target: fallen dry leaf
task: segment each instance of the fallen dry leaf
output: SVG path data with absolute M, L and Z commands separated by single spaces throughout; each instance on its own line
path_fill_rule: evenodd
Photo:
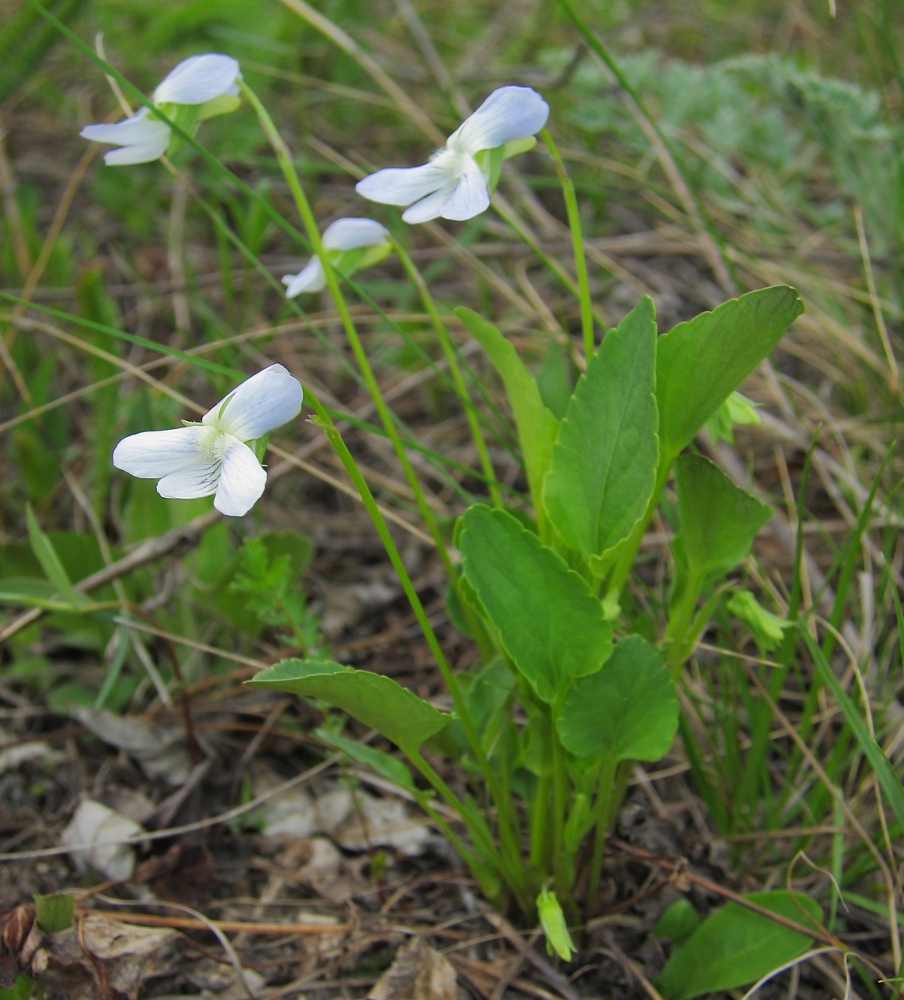
M 135 856 L 132 847 L 117 842 L 142 834 L 142 828 L 135 822 L 122 816 L 100 803 L 89 799 L 83 799 L 61 837 L 62 844 L 73 850 L 71 857 L 78 871 L 84 874 L 91 868 L 108 879 L 127 879 L 132 876 L 135 865 Z
M 100 979 L 106 987 L 134 1000 L 147 979 L 167 971 L 170 961 L 172 945 L 179 939 L 177 933 L 167 928 L 149 928 L 124 923 L 104 914 L 90 913 L 81 918 L 76 926 L 57 934 L 44 937 L 50 954 L 45 987 L 45 995 L 71 997 L 102 995 L 103 991 L 98 989 Z M 94 987 L 83 993 L 86 983 L 92 983 Z
M 392 964 L 380 978 L 368 995 L 368 1000 L 457 1000 L 458 992 L 455 970 L 447 958 L 428 945 L 423 937 L 416 937 L 400 947 Z
M 182 734 L 177 732 L 155 729 L 139 719 L 120 717 L 106 711 L 96 712 L 82 705 L 72 709 L 73 716 L 84 726 L 106 743 L 124 751 L 136 760 L 149 777 L 162 779 L 173 786 L 182 786 L 192 770 L 192 762 Z
M 413 812 L 402 800 L 388 797 L 378 798 L 358 789 L 355 795 L 356 801 L 340 826 L 331 833 L 333 838 L 345 851 L 362 852 L 372 847 L 389 847 L 405 857 L 421 856 L 433 838 L 423 816 Z
M 16 769 L 23 764 L 34 761 L 49 765 L 64 759 L 65 755 L 51 748 L 46 742 L 38 740 L 33 740 L 0 749 L 0 774 Z M 0 728 L 0 744 L 12 739 L 12 735 Z
M 360 874 L 360 864 L 345 858 L 328 838 L 310 838 L 291 842 L 276 857 L 277 863 L 295 873 L 295 877 L 311 886 L 322 898 L 335 903 L 344 903 L 369 887 Z

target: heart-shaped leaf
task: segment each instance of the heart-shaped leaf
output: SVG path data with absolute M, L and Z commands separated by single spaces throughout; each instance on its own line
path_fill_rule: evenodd
M 709 916 L 670 958 L 656 984 L 665 1000 L 687 1000 L 705 993 L 736 988 L 751 983 L 802 953 L 810 944 L 811 938 L 737 903 L 730 902 Z M 808 895 L 788 893 L 785 889 L 747 894 L 744 898 L 807 927 L 809 917 L 817 924 L 822 919 L 819 904 Z
M 544 483 L 543 502 L 551 522 L 567 545 L 590 559 L 603 556 L 627 538 L 646 508 L 654 487 L 658 460 L 657 415 L 655 392 L 656 329 L 654 304 L 646 295 L 614 330 L 609 331 L 576 387 L 553 449 L 552 463 Z
M 514 415 L 523 454 L 528 481 L 535 503 L 538 508 L 543 481 L 550 464 L 553 446 L 559 429 L 559 422 L 542 401 L 538 385 L 519 357 L 513 346 L 496 327 L 470 309 L 459 307 L 454 311 L 485 351 L 502 379 Z
M 280 690 L 308 697 L 318 698 L 345 711 L 354 718 L 379 732 L 406 752 L 416 750 L 419 745 L 442 729 L 451 718 L 390 678 L 368 671 L 355 669 L 330 661 L 287 659 L 258 674 L 246 683 L 252 686 Z
M 772 514 L 772 509 L 739 487 L 712 462 L 700 456 L 686 455 L 677 460 L 674 471 L 681 530 L 681 540 L 689 574 L 701 582 L 712 575 L 726 572 L 743 559 L 757 534 Z
M 602 607 L 583 578 L 569 568 L 561 557 L 507 512 L 476 504 L 463 515 L 459 542 L 465 578 L 475 590 L 509 657 L 534 689 L 541 700 L 552 703 L 563 693 L 573 678 L 596 672 L 611 652 L 611 624 L 604 619 Z
M 673 683 L 662 659 L 649 643 L 638 636 L 629 636 L 618 643 L 602 669 L 577 681 L 566 697 L 556 724 L 564 748 L 579 757 L 595 757 L 613 760 L 658 760 L 671 748 L 678 725 L 678 704 Z
M 669 464 L 693 438 L 722 403 L 769 353 L 804 307 L 794 289 L 787 286 L 774 286 L 752 292 L 724 303 L 711 312 L 703 313 L 675 327 L 660 338 L 657 347 L 657 368 L 656 391 L 659 406 L 660 442 L 664 458 Z

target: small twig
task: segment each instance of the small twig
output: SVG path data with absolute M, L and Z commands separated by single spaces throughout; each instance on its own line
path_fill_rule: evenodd
M 235 932 L 272 935 L 318 935 L 343 933 L 351 929 L 352 923 L 341 924 L 295 923 L 286 924 L 245 921 L 219 921 L 196 918 L 161 916 L 131 912 L 117 913 L 117 920 L 140 925 L 214 931 L 229 933 Z M 157 904 L 171 906 L 177 905 L 169 902 Z

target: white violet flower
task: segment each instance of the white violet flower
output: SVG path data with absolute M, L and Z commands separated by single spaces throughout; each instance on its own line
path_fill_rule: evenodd
M 200 121 L 232 111 L 240 105 L 238 81 L 241 77 L 238 62 L 232 57 L 212 53 L 189 57 L 178 64 L 157 87 L 152 98 L 152 103 L 187 132 L 193 133 Z M 128 165 L 153 161 L 168 151 L 172 152 L 179 144 L 178 137 L 173 135 L 170 127 L 146 107 L 142 107 L 135 115 L 117 123 L 92 125 L 82 128 L 81 136 L 92 141 L 114 144 L 120 147 L 105 154 L 105 163 L 109 165 Z
M 255 442 L 295 417 L 300 411 L 303 395 L 301 384 L 281 364 L 274 364 L 246 380 L 204 415 L 200 423 L 186 423 L 182 428 L 138 433 L 125 438 L 114 449 L 112 460 L 115 467 L 139 478 L 158 479 L 157 492 L 165 498 L 192 499 L 214 495 L 214 507 L 225 515 L 242 516 L 255 504 L 264 491 L 267 475 L 249 442 Z
M 323 234 L 322 243 L 332 266 L 346 276 L 377 263 L 390 252 L 389 233 L 381 224 L 369 218 L 343 218 L 332 223 Z M 320 291 L 325 287 L 326 278 L 320 258 L 315 255 L 298 274 L 284 276 L 282 280 L 287 286 L 286 297 L 292 298 L 304 292 Z
M 440 217 L 451 220 L 467 220 L 486 210 L 490 202 L 490 194 L 498 180 L 503 159 L 531 148 L 535 143 L 534 135 L 545 125 L 549 111 L 547 102 L 532 87 L 506 86 L 496 90 L 449 136 L 446 146 L 436 151 L 427 163 L 417 167 L 382 169 L 358 182 L 355 189 L 364 197 L 375 202 L 409 207 L 401 216 L 407 223 L 420 223 Z

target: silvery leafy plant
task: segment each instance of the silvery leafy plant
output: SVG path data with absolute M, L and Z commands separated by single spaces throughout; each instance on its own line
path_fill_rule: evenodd
M 684 662 L 728 586 L 726 578 L 744 558 L 771 511 L 692 448 L 701 430 L 730 439 L 732 425 L 758 419 L 737 389 L 779 341 L 803 307 L 793 288 L 779 286 L 753 291 L 660 333 L 652 300 L 644 296 L 613 330 L 596 330 L 573 191 L 546 125 L 549 107 L 531 87 L 504 87 L 494 91 L 423 166 L 381 169 L 358 183 L 358 193 L 376 203 L 408 207 L 401 220 L 468 219 L 487 209 L 507 158 L 533 147 L 538 133 L 555 162 L 569 209 L 582 320 L 584 370 L 558 415 L 547 406 L 536 379 L 508 339 L 489 321 L 466 307 L 456 317 L 480 344 L 504 386 L 520 445 L 528 503 L 505 506 L 441 315 L 423 279 L 391 231 L 371 218 L 340 219 L 321 232 L 285 144 L 265 108 L 227 56 L 209 55 L 188 60 L 167 77 L 139 114 L 117 125 L 89 127 L 83 136 L 123 147 L 106 161 L 118 166 L 161 157 L 176 139 L 198 150 L 193 130 L 210 112 L 232 110 L 242 96 L 251 105 L 286 177 L 313 256 L 298 274 L 284 277 L 288 297 L 328 289 L 382 423 L 448 573 L 448 616 L 479 648 L 480 662 L 465 673 L 451 671 L 376 501 L 327 410 L 306 385 L 304 397 L 364 501 L 433 653 L 451 698 L 452 711 L 443 710 L 386 676 L 317 657 L 285 659 L 248 682 L 256 688 L 288 692 L 334 707 L 384 737 L 390 749 L 361 744 L 330 725 L 317 732 L 321 739 L 407 792 L 449 837 L 491 903 L 501 908 L 514 904 L 528 920 L 539 918 L 552 948 L 567 960 L 573 947 L 568 927 L 595 913 L 605 841 L 636 761 L 655 762 L 672 748 L 680 718 L 675 686 Z M 347 308 L 341 283 L 393 250 L 415 284 L 464 402 L 489 491 L 488 502 L 471 505 L 458 519 L 452 546 L 437 526 Z M 302 386 L 276 364 L 248 380 L 193 426 L 126 437 L 113 454 L 118 469 L 157 480 L 162 496 L 211 496 L 222 513 L 242 517 L 262 494 L 266 479 L 261 463 L 267 433 L 296 416 L 302 403 Z M 623 592 L 648 525 L 671 482 L 677 521 L 667 627 L 653 640 L 633 633 L 621 609 Z M 731 606 L 744 621 L 757 621 L 765 643 L 780 638 L 783 624 L 740 593 Z M 455 791 L 439 772 L 459 768 Z

